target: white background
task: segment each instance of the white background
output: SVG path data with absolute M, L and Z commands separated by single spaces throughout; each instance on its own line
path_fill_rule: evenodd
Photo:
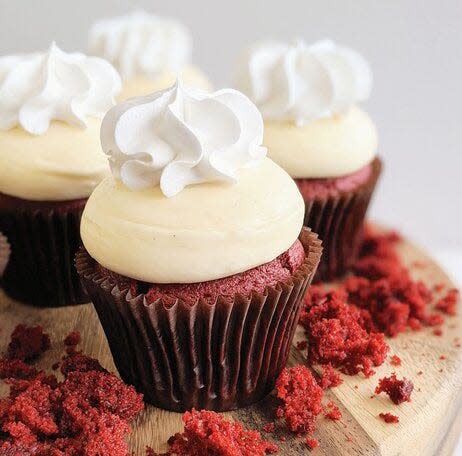
M 162 1 L 58 0 L 0 0 L 0 54 L 45 49 L 53 39 L 65 50 L 84 50 L 86 46 L 86 32 L 94 19 L 129 12 L 138 7 L 164 15 L 177 16 L 190 27 L 195 37 L 194 48 L 196 62 L 209 73 L 217 88 L 231 83 L 234 62 L 243 46 L 262 38 L 304 38 L 309 42 L 327 37 L 358 50 L 371 62 L 375 78 L 374 91 L 366 106 L 378 125 L 380 136 L 380 156 L 384 159 L 386 167 L 372 210 L 372 217 L 402 231 L 440 259 L 462 283 L 462 114 L 462 0 L 456 0 L 229 0 L 166 0 Z

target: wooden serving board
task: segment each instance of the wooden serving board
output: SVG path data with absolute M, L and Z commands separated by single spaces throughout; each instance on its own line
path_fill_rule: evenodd
M 334 400 L 341 410 L 344 418 L 337 422 L 320 417 L 318 421 L 318 430 L 315 435 L 321 446 L 310 452 L 301 439 L 278 429 L 275 434 L 263 434 L 271 440 L 284 435 L 287 439 L 285 443 L 278 442 L 281 455 L 298 455 L 305 454 L 334 456 L 339 455 L 435 455 L 442 456 L 451 454 L 462 429 L 462 349 L 455 346 L 454 339 L 462 335 L 462 316 L 447 318 L 441 338 L 433 335 L 431 329 L 407 333 L 388 341 L 391 347 L 391 354 L 397 354 L 402 360 L 402 367 L 392 367 L 387 359 L 372 378 L 366 379 L 361 376 L 343 376 L 344 384 L 326 392 L 327 398 Z M 45 353 L 37 364 L 41 368 L 49 370 L 51 365 L 63 354 L 63 339 L 71 330 L 79 330 L 82 335 L 81 349 L 85 353 L 98 358 L 107 369 L 115 371 L 111 355 L 96 314 L 91 304 L 57 309 L 38 309 L 10 300 L 0 289 L 0 347 L 6 347 L 11 332 L 18 323 L 41 324 L 51 336 L 53 343 L 52 349 Z M 148 445 L 157 450 L 165 450 L 168 437 L 182 429 L 181 414 L 169 412 L 148 406 L 133 425 L 134 430 L 129 438 L 130 448 L 137 455 L 144 456 L 144 448 Z M 398 248 L 403 261 L 410 266 L 416 278 L 420 278 L 430 285 L 444 283 L 447 289 L 454 286 L 448 277 L 432 259 L 408 241 L 401 241 Z M 411 378 L 415 385 L 412 402 L 396 406 L 384 395 L 370 399 L 379 378 L 392 372 Z M 262 426 L 274 419 L 275 399 L 270 396 L 258 404 L 247 408 L 225 414 L 229 418 L 239 420 L 252 429 L 261 430 Z M 396 425 L 384 423 L 377 415 L 381 412 L 390 412 L 399 416 L 401 422 Z M 293 347 L 288 365 L 304 363 L 303 355 Z M 304 338 L 301 328 L 295 338 Z M 1 395 L 6 394 L 6 385 L 0 388 Z M 438 359 L 445 354 L 446 360 Z

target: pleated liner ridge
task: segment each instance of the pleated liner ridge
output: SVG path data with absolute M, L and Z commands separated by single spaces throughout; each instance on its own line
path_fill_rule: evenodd
M 382 168 L 381 162 L 377 157 L 372 164 L 372 173 L 368 181 L 363 185 L 352 191 L 347 192 L 321 199 L 305 200 L 305 214 L 304 225 L 310 228 L 317 233 L 323 244 L 323 254 L 313 282 L 333 280 L 342 276 L 353 266 L 356 260 L 362 238 L 365 216 Z
M 307 254 L 304 263 L 289 280 L 267 288 L 264 294 L 254 292 L 249 298 L 237 294 L 231 303 L 220 296 L 212 306 L 200 300 L 193 304 L 180 301 L 168 308 L 161 300 L 147 305 L 144 294 L 132 298 L 127 290 L 120 290 L 111 280 L 101 277 L 95 270 L 95 262 L 82 247 L 76 257 L 76 267 L 93 302 L 105 332 L 117 367 L 122 378 L 145 395 L 145 400 L 156 406 L 170 410 L 182 411 L 194 408 L 222 411 L 238 408 L 258 401 L 272 390 L 275 380 L 286 363 L 305 294 L 318 265 L 322 249 L 316 234 L 305 227 L 299 237 Z
M 0 232 L 0 280 L 8 263 L 10 254 L 11 253 L 10 246 L 8 242 L 6 237 Z
M 1 280 L 2 285 L 8 295 L 13 298 L 35 306 L 52 307 L 83 303 L 89 301 L 75 270 L 74 263 L 75 254 L 81 244 L 80 233 L 80 221 L 83 208 L 83 203 L 81 207 L 56 211 L 51 209 L 33 210 L 18 208 L 8 208 L 0 207 L 0 230 L 6 236 L 11 247 L 11 254 L 3 276 Z

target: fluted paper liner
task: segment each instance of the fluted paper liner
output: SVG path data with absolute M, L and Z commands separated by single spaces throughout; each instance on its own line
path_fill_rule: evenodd
M 238 408 L 258 401 L 272 390 L 275 380 L 286 363 L 305 294 L 318 265 L 322 249 L 316 234 L 305 227 L 299 236 L 306 253 L 304 264 L 287 280 L 265 290 L 265 294 L 254 292 L 248 297 L 237 294 L 231 303 L 220 297 L 212 305 L 200 300 L 195 303 L 178 302 L 168 308 L 161 300 L 150 304 L 146 303 L 144 294 L 132 298 L 128 290 L 120 290 L 113 281 L 96 272 L 96 263 L 82 247 L 76 257 L 77 270 L 94 304 L 107 337 L 115 363 L 122 378 L 145 395 L 145 400 L 158 407 L 181 412 L 195 407 L 221 411 Z
M 362 237 L 365 217 L 371 198 L 381 171 L 381 162 L 377 157 L 372 164 L 372 173 L 368 181 L 363 185 L 352 191 L 344 192 L 338 195 L 320 199 L 305 200 L 305 214 L 304 225 L 309 227 L 318 234 L 323 246 L 323 254 L 313 282 L 330 281 L 342 276 L 353 266 L 356 261 Z
M 10 254 L 10 246 L 8 242 L 6 237 L 0 232 L 0 285 L 1 283 L 1 279 L 2 277 L 8 262 Z
M 13 298 L 37 306 L 61 306 L 88 302 L 88 298 L 85 293 L 74 267 L 74 257 L 81 244 L 80 233 L 80 219 L 83 210 L 83 206 L 55 210 L 47 208 L 42 210 L 38 209 L 0 207 L 0 230 L 7 238 L 12 251 L 1 281 L 6 293 Z

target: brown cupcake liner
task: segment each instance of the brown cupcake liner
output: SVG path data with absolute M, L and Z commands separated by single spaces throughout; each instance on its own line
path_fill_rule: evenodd
M 313 277 L 321 255 L 322 248 L 318 236 L 305 227 L 299 236 L 307 254 L 304 263 L 288 280 L 267 288 L 264 294 L 255 292 L 248 297 L 237 294 L 231 303 L 221 297 L 212 305 L 200 300 L 193 304 L 180 301 L 168 307 L 161 300 L 150 304 L 146 303 L 144 293 L 132 298 L 128 290 L 122 290 L 110 279 L 101 276 L 96 270 L 96 263 L 83 248 L 76 254 L 76 268 L 93 302 L 108 340 L 115 363 L 122 378 L 142 392 L 149 403 L 169 410 L 182 411 L 194 408 L 222 411 L 238 408 L 258 401 L 272 390 L 275 380 L 286 363 L 306 291 Z
M 320 199 L 305 200 L 305 212 L 304 225 L 309 227 L 317 233 L 323 244 L 323 254 L 313 282 L 330 281 L 343 276 L 355 263 L 363 234 L 364 220 L 369 204 L 381 171 L 382 163 L 377 157 L 372 163 L 372 173 L 368 181 L 363 185 L 352 191 L 342 193 L 338 195 Z
M 80 233 L 80 220 L 84 206 L 84 202 L 77 204 L 54 208 L 9 207 L 0 203 L 0 230 L 7 238 L 12 251 L 1 281 L 5 292 L 11 297 L 26 303 L 42 307 L 61 306 L 82 303 L 89 301 L 75 270 L 74 263 L 75 254 L 81 244 Z
M 0 281 L 2 277 L 9 260 L 10 252 L 11 254 L 10 246 L 8 242 L 6 237 L 0 232 Z

